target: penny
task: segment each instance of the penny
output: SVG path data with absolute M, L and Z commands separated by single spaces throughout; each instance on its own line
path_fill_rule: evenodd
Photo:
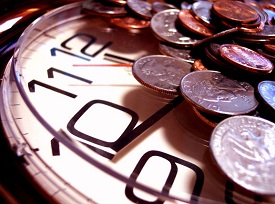
M 180 93 L 178 88 L 180 83 L 181 78 L 187 74 L 191 71 L 191 64 L 188 63 L 180 59 L 172 57 L 161 55 L 150 55 L 141 58 L 135 61 L 133 65 L 132 70 L 133 75 L 136 79 L 138 81 L 144 86 L 159 92 L 168 94 L 177 95 Z
M 195 59 L 192 57 L 191 53 L 191 49 L 187 48 L 179 47 L 174 47 L 163 43 L 159 43 L 159 47 L 160 51 L 162 54 L 170 56 L 179 58 L 185 61 L 190 63 L 194 63 Z
M 124 6 L 128 3 L 127 2 L 126 0 L 105 0 L 106 2 L 115 4 L 119 5 Z
M 164 10 L 171 9 L 177 9 L 174 5 L 163 2 L 153 2 L 152 5 L 152 11 L 155 13 L 157 13 Z
M 146 19 L 151 19 L 152 17 L 152 7 L 151 3 L 147 2 L 148 1 L 138 0 L 127 0 L 127 5 L 131 11 L 132 11 L 139 16 Z
M 275 37 L 275 26 L 271 25 L 265 25 L 261 31 L 257 32 L 249 32 L 243 33 L 241 34 L 248 37 L 246 38 L 255 38 L 259 39 L 257 38 L 266 39 L 273 39 L 274 41 Z
M 201 59 L 196 59 L 193 64 L 192 66 L 192 70 L 196 71 L 207 70 L 209 69 L 202 63 Z
M 208 27 L 215 29 L 216 27 L 215 23 L 213 23 L 213 19 L 211 15 L 211 11 L 213 4 L 213 2 L 207 1 L 200 1 L 193 3 L 191 8 L 190 10 L 193 14 L 194 17 L 203 24 Z
M 83 5 L 83 11 L 90 14 L 94 14 L 104 16 L 112 17 L 125 16 L 127 13 L 126 9 L 122 6 L 116 6 L 106 5 L 99 2 L 94 1 L 90 1 L 88 2 L 84 2 Z
M 264 104 L 268 106 L 269 110 L 272 110 L 274 115 L 275 107 L 275 82 L 273 81 L 263 81 L 258 84 L 257 89 L 260 97 L 263 102 L 264 100 Z
M 248 190 L 257 194 L 264 195 L 274 195 L 275 191 L 275 185 L 274 187 L 275 179 L 274 175 L 275 165 L 275 124 L 269 121 L 259 117 L 251 116 L 236 116 L 227 118 L 218 124 L 214 129 L 211 135 L 210 142 L 210 150 L 215 162 L 226 176 L 239 185 Z
M 194 18 L 194 17 L 190 12 L 190 10 L 184 9 L 179 12 L 178 17 L 181 23 L 186 29 L 190 30 L 190 31 L 202 36 L 206 37 L 214 35 L 214 31 L 211 29 L 207 27 Z
M 219 0 L 213 3 L 213 12 L 218 16 L 221 18 L 230 22 L 241 23 L 249 23 L 253 22 L 257 20 L 259 16 L 256 10 L 252 7 L 247 4 L 244 3 L 239 1 Z
M 178 17 L 179 10 L 177 9 L 168 9 L 157 13 L 152 17 L 151 22 L 151 29 L 156 38 L 163 42 L 166 42 L 177 46 L 190 47 L 195 43 L 199 41 L 197 40 L 185 35 L 178 31 L 176 24 Z
M 274 54 L 275 52 L 275 44 L 267 43 L 265 43 L 264 46 L 265 50 L 269 52 Z
M 138 19 L 133 17 L 127 16 L 123 17 L 120 17 L 112 18 L 110 22 L 117 26 L 128 29 L 137 29 L 148 28 L 150 25 L 150 21 L 142 19 Z
M 222 57 L 228 62 L 244 70 L 255 73 L 263 73 L 268 74 L 266 73 L 271 73 L 274 67 L 271 61 L 262 55 L 246 47 L 234 44 L 224 44 L 220 46 L 219 50 Z
M 206 114 L 206 113 L 201 111 L 197 109 L 194 106 L 192 107 L 195 114 L 205 123 L 210 126 L 214 128 L 222 119 L 218 117 L 216 117 L 212 115 Z
M 183 97 L 198 109 L 204 112 L 215 115 L 224 116 L 222 117 L 237 115 L 246 114 L 250 113 L 256 109 L 258 105 L 258 101 L 256 99 L 254 95 L 254 88 L 249 84 L 245 82 L 242 82 L 228 78 L 219 72 L 211 70 L 204 70 L 202 71 L 195 71 L 188 74 L 182 78 L 180 85 L 180 90 Z

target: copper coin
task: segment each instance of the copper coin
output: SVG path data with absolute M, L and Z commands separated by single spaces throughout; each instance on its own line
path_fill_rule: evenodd
M 178 18 L 179 9 L 168 9 L 157 13 L 152 17 L 151 22 L 151 28 L 153 32 L 154 35 L 161 41 L 169 43 L 178 46 L 189 47 L 193 45 L 195 43 L 199 41 L 195 39 L 194 39 L 179 32 L 176 26 L 176 22 Z
M 193 14 L 196 19 L 206 26 L 211 28 L 214 29 L 215 29 L 216 26 L 214 22 L 213 24 L 213 19 L 211 14 L 211 10 L 213 5 L 213 2 L 207 1 L 199 1 L 194 3 L 193 3 L 191 8 L 190 10 Z
M 127 2 L 126 0 L 105 0 L 106 2 L 115 4 L 119 5 L 124 6 L 128 3 Z
M 150 25 L 150 21 L 143 19 L 138 19 L 133 17 L 127 16 L 126 17 L 122 17 L 112 18 L 110 22 L 117 26 L 128 29 L 137 29 L 148 28 Z
M 151 19 L 152 17 L 152 7 L 151 3 L 148 2 L 144 0 L 127 0 L 127 5 L 131 10 L 132 11 L 139 16 L 146 19 Z
M 260 39 L 258 38 L 265 39 L 273 39 L 274 41 L 275 37 L 275 26 L 271 25 L 265 25 L 261 31 L 257 32 L 251 32 L 243 33 L 241 34 L 248 37 L 246 38 L 255 38 Z
M 156 13 L 157 13 L 164 10 L 171 9 L 177 9 L 174 5 L 163 2 L 162 2 L 156 1 L 158 2 L 153 2 L 152 5 L 152 11 Z
M 239 1 L 221 0 L 219 0 L 213 3 L 213 12 L 217 15 L 223 19 L 225 19 L 232 22 L 246 23 L 250 23 L 255 21 L 257 20 L 259 16 L 256 10 L 252 7 L 247 4 L 244 3 Z
M 273 44 L 265 43 L 264 46 L 265 50 L 271 53 L 275 54 L 275 44 Z
M 217 71 L 209 70 L 205 70 L 201 71 L 195 71 L 188 74 L 182 78 L 180 85 L 180 90 L 183 97 L 198 109 L 204 112 L 211 114 L 225 117 L 228 116 L 238 115 L 250 113 L 256 109 L 258 105 L 258 101 L 256 99 L 254 95 L 254 88 L 249 84 L 245 82 L 241 82 L 227 77 Z
M 196 71 L 207 70 L 209 69 L 202 63 L 201 59 L 196 59 L 193 64 L 192 66 L 192 70 Z
M 190 72 L 191 68 L 190 64 L 180 59 L 172 57 L 161 55 L 150 55 L 141 58 L 136 61 L 133 65 L 132 70 L 133 75 L 140 83 L 149 88 L 159 92 L 168 94 L 177 95 L 179 94 L 179 86 L 181 78 Z
M 194 17 L 190 12 L 190 10 L 188 10 L 184 9 L 186 10 L 181 10 L 178 15 L 179 18 L 181 23 L 186 29 L 190 30 L 190 31 L 202 36 L 206 37 L 214 35 L 214 31 L 211 29 L 207 27 L 194 18 Z
M 210 142 L 210 150 L 215 162 L 226 176 L 231 180 L 249 191 L 257 194 L 258 195 L 275 195 L 275 185 L 274 187 L 275 179 L 274 175 L 275 165 L 275 156 L 274 152 L 275 146 L 275 124 L 269 121 L 259 117 L 251 116 L 236 116 L 227 118 L 218 124 L 214 129 L 211 135 Z
M 171 46 L 166 44 L 160 43 L 159 42 L 159 47 L 160 51 L 162 54 L 170 56 L 179 58 L 189 63 L 194 63 L 195 59 L 193 58 L 191 54 L 191 50 L 190 48 L 176 47 Z
M 275 82 L 273 81 L 263 81 L 258 84 L 257 89 L 261 99 L 265 102 L 263 103 L 269 107 L 269 110 L 273 110 L 273 115 L 275 112 Z
M 271 61 L 262 55 L 246 47 L 240 46 L 241 45 L 229 44 L 224 44 L 220 46 L 219 50 L 221 55 L 225 60 L 233 65 L 238 67 L 244 70 L 255 73 L 271 73 L 274 67 Z
M 116 6 L 106 5 L 102 3 L 94 1 L 90 1 L 88 2 L 84 2 L 83 5 L 83 11 L 87 13 L 99 15 L 104 16 L 113 17 L 124 16 L 128 13 L 127 12 L 123 6 Z

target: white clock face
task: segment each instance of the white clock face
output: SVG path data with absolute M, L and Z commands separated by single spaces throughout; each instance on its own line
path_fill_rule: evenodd
M 19 156 L 23 156 L 26 161 L 26 168 L 41 187 L 52 197 L 60 202 L 99 203 L 171 203 L 175 202 L 208 203 L 234 201 L 253 202 L 254 198 L 243 196 L 241 192 L 236 190 L 234 184 L 227 181 L 213 163 L 209 155 L 208 143 L 212 128 L 199 119 L 190 105 L 185 102 L 181 96 L 174 97 L 160 94 L 147 89 L 135 80 L 131 72 L 131 63 L 143 56 L 159 53 L 157 40 L 149 28 L 135 32 L 120 28 L 110 24 L 109 19 L 96 16 L 81 15 L 81 3 L 76 3 L 55 10 L 40 18 L 23 33 L 14 57 L 7 66 L 2 84 L 1 118 L 7 137 Z

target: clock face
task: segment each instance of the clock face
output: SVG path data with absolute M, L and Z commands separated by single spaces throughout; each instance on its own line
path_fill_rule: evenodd
M 226 179 L 215 165 L 209 155 L 208 143 L 213 128 L 202 121 L 192 107 L 180 96 L 170 96 L 150 90 L 140 84 L 132 75 L 131 64 L 136 60 L 146 55 L 160 54 L 158 41 L 149 29 L 129 30 L 111 24 L 110 18 L 82 14 L 82 3 L 73 3 L 48 13 L 27 28 L 19 40 L 14 56 L 6 67 L 1 89 L 1 117 L 6 136 L 18 156 L 24 157 L 26 170 L 33 176 L 34 181 L 42 187 L 48 194 L 59 202 L 88 203 L 172 203 L 176 202 L 201 203 L 223 203 L 230 201 L 254 202 L 255 198 L 249 194 L 243 194 L 242 190 Z

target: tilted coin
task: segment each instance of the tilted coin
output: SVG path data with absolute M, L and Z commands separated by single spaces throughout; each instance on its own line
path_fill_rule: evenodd
M 157 13 L 164 10 L 171 9 L 177 9 L 174 5 L 163 2 L 161 2 L 155 1 L 157 2 L 153 2 L 152 5 L 152 11 L 156 13 Z
M 265 50 L 269 52 L 274 54 L 275 52 L 275 43 L 273 44 L 269 43 L 265 43 L 264 46 Z
M 257 20 L 259 16 L 259 15 L 255 9 L 247 4 L 243 2 L 238 1 L 218 0 L 213 3 L 213 12 L 218 16 L 223 19 L 231 22 L 242 23 L 250 23 Z
M 181 23 L 186 29 L 190 30 L 190 31 L 202 36 L 206 37 L 214 35 L 215 32 L 211 29 L 207 27 L 194 18 L 194 17 L 190 12 L 190 10 L 184 9 L 183 9 L 179 12 L 178 17 Z
M 266 39 L 273 39 L 274 41 L 275 37 L 275 26 L 271 25 L 265 25 L 261 31 L 257 32 L 246 32 L 242 33 L 243 36 L 247 36 L 247 38 L 255 38 L 259 39 L 258 38 L 264 39 L 268 38 Z
M 219 123 L 213 130 L 210 140 L 210 146 L 211 152 L 216 163 L 220 168 L 230 179 L 244 188 L 255 193 L 263 195 L 275 195 L 275 150 L 275 124 L 267 120 L 253 116 L 234 116 L 226 119 Z
M 254 88 L 249 84 L 245 82 L 241 82 L 227 77 L 217 71 L 207 70 L 201 71 L 195 71 L 188 74 L 182 78 L 180 85 L 180 90 L 183 97 L 198 109 L 207 113 L 215 115 L 228 116 L 245 114 L 249 113 L 253 111 L 257 108 L 258 102 L 254 95 Z
M 194 63 L 195 60 L 193 56 L 192 58 L 191 51 L 191 49 L 190 48 L 178 47 L 174 47 L 163 43 L 159 43 L 159 48 L 161 53 L 166 55 L 179 58 L 185 61 L 190 63 Z
M 106 2 L 115 4 L 119 5 L 124 6 L 128 3 L 127 2 L 126 0 L 105 0 Z
M 151 3 L 147 2 L 148 1 L 138 0 L 127 0 L 127 5 L 131 10 L 132 11 L 141 17 L 147 19 L 151 19 L 152 17 L 152 7 Z
M 252 72 L 257 73 L 271 73 L 274 67 L 271 61 L 262 55 L 250 49 L 249 48 L 234 44 L 224 44 L 220 46 L 219 50 L 221 55 L 225 60 L 234 65 L 237 66 L 242 69 Z
M 187 74 L 191 71 L 191 64 L 188 63 L 180 59 L 172 57 L 161 55 L 150 55 L 141 58 L 135 61 L 132 68 L 132 72 L 135 78 L 142 84 L 147 87 L 162 93 L 177 95 L 179 94 L 179 86 L 181 78 Z
M 143 19 L 138 19 L 133 17 L 127 16 L 123 17 L 119 17 L 113 18 L 111 19 L 111 23 L 115 24 L 117 26 L 128 29 L 137 29 L 146 28 L 150 26 L 150 21 Z
M 169 43 L 178 46 L 189 47 L 193 45 L 195 43 L 199 41 L 197 40 L 185 35 L 178 31 L 176 24 L 178 17 L 179 10 L 177 9 L 169 9 L 157 13 L 152 17 L 151 22 L 151 29 L 158 40 Z
M 269 112 L 269 113 L 274 115 L 275 111 L 275 82 L 273 81 L 269 81 L 265 80 L 267 81 L 263 81 L 258 84 L 257 89 L 258 92 L 260 97 L 260 100 L 264 102 L 264 104 L 268 107 L 266 108 L 270 110 L 273 112 Z

